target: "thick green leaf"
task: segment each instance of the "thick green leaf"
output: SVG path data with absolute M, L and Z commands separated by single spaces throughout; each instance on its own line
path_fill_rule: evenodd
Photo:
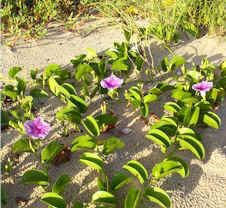
M 138 208 L 139 204 L 139 202 L 141 195 L 141 190 L 134 188 L 130 188 L 127 194 L 124 205 L 124 208 Z
M 119 149 L 121 149 L 125 146 L 124 142 L 122 142 L 119 138 L 112 136 L 108 138 L 107 138 L 104 143 L 103 152 L 103 154 L 107 155 L 114 152 Z
M 17 83 L 17 90 L 19 94 L 24 94 L 26 89 L 26 85 L 27 85 L 25 80 L 18 77 L 16 77 Z
M 142 117 L 146 118 L 148 116 L 149 112 L 149 107 L 147 103 L 141 103 L 140 108 L 140 112 L 142 116 Z
M 128 65 L 127 60 L 124 59 L 126 58 L 122 58 L 118 59 L 112 63 L 112 68 L 111 66 L 112 70 L 119 71 L 127 71 L 129 68 L 129 63 Z
M 158 129 L 162 131 L 169 136 L 174 136 L 176 132 L 177 128 L 177 124 L 174 118 L 170 117 L 162 117 L 160 121 L 159 121 L 153 125 L 152 125 L 151 129 Z
M 51 207 L 56 208 L 66 208 L 67 204 L 66 206 L 66 202 L 59 194 L 52 192 L 48 192 L 44 194 L 43 194 L 41 198 L 41 201 Z
M 159 129 L 150 129 L 148 133 L 145 137 L 150 140 L 151 140 L 155 143 L 161 146 L 162 149 L 165 150 L 170 146 L 171 142 L 171 141 L 167 134 L 162 131 Z
M 8 73 L 9 77 L 14 78 L 16 77 L 14 76 L 18 75 L 16 74 L 22 70 L 22 68 L 20 67 L 15 67 L 17 66 L 10 68 Z
M 204 112 L 203 118 L 203 122 L 208 126 L 216 129 L 220 127 L 221 125 L 221 120 L 218 115 L 210 111 L 209 111 L 205 113 Z
M 148 94 L 144 96 L 144 103 L 148 104 L 152 102 L 157 100 L 158 98 L 158 96 L 154 94 Z
M 87 109 L 88 105 L 85 101 L 86 100 L 84 100 L 78 96 L 74 95 L 71 95 L 69 99 L 70 103 L 75 106 L 79 109 L 81 113 L 85 113 Z
M 11 98 L 14 100 L 15 100 L 18 95 L 18 92 L 16 88 L 12 85 L 5 85 L 3 91 L 2 89 L 2 94 Z
M 35 69 L 31 69 L 30 71 L 30 75 L 31 79 L 36 80 L 36 79 L 38 72 L 39 72 L 37 68 Z
M 171 206 L 171 202 L 170 198 L 166 192 L 162 189 L 158 187 L 148 187 L 145 191 L 145 197 L 150 200 L 150 201 L 155 203 L 162 207 L 163 208 L 170 208 Z
M 45 162 L 49 162 L 53 160 L 59 152 L 61 152 L 64 147 L 64 145 L 63 144 L 59 144 L 58 141 L 53 141 L 50 143 L 45 147 L 44 148 L 41 152 L 41 159 L 43 163 Z
M 111 114 L 102 114 L 95 117 L 95 118 L 97 122 L 99 127 L 101 127 L 103 125 L 114 125 L 117 121 L 118 120 L 117 117 Z
M 184 100 L 185 100 L 192 97 L 192 94 L 189 92 L 187 92 L 183 90 L 179 89 L 176 89 L 172 91 L 172 96 L 171 94 L 172 98 L 173 98 L 180 101 L 184 102 Z
M 73 85 L 68 83 L 63 83 L 62 86 L 65 90 L 67 90 L 69 94 L 73 95 L 77 94 L 75 89 Z
M 169 112 L 172 113 L 176 113 L 180 111 L 181 109 L 180 105 L 176 104 L 178 103 L 172 102 L 168 102 L 164 104 L 164 109 Z
M 61 87 L 58 83 L 54 78 L 55 77 L 50 77 L 48 81 L 49 87 L 51 91 L 54 95 L 59 96 L 61 88 Z
M 78 65 L 75 71 L 75 76 L 76 80 L 80 81 L 82 77 L 86 75 L 86 74 L 90 74 L 93 70 L 93 69 L 89 64 L 85 63 L 82 63 Z
M 116 202 L 115 196 L 112 194 L 106 191 L 98 191 L 94 193 L 92 197 L 92 202 L 99 204 L 107 204 L 114 205 Z
M 200 108 L 199 107 L 195 107 L 192 111 L 191 113 L 191 117 L 189 122 L 188 125 L 189 126 L 195 126 L 199 120 L 200 110 Z
M 154 178 L 159 179 L 167 176 L 173 173 L 177 173 L 181 175 L 183 177 L 185 177 L 189 175 L 189 170 L 187 164 L 181 159 L 177 157 L 170 157 L 172 158 L 168 158 L 159 163 L 154 166 L 152 170 L 152 174 Z
M 42 171 L 43 170 L 31 169 L 33 170 L 29 170 L 24 173 L 22 177 L 22 182 L 27 184 L 32 183 L 30 184 L 44 185 L 48 185 L 49 183 L 49 178 L 46 172 Z
M 53 185 L 52 188 L 52 192 L 54 192 L 58 194 L 60 194 L 64 192 L 66 185 L 68 185 L 71 179 L 70 178 L 68 175 L 61 175 L 56 181 Z
M 181 149 L 185 149 L 189 150 L 199 159 L 204 159 L 205 157 L 205 149 L 203 145 L 199 140 L 199 138 L 196 138 L 196 135 L 189 135 L 183 134 L 185 135 L 179 135 L 177 138 L 177 139 L 179 142 Z
M 130 182 L 131 180 L 131 178 L 125 174 L 121 172 L 117 173 L 113 176 L 111 183 L 111 190 L 115 191 L 119 189 Z
M 87 116 L 86 119 L 83 120 L 82 123 L 84 127 L 91 136 L 98 136 L 100 135 L 100 131 L 97 121 L 91 116 Z
M 41 89 L 37 88 L 34 88 L 30 90 L 30 95 L 33 97 L 37 98 L 48 97 L 48 93 L 45 91 Z
M 14 143 L 12 147 L 12 151 L 13 153 L 17 153 L 18 155 L 18 153 L 29 152 L 33 152 L 32 147 L 29 145 L 31 145 L 28 139 L 27 138 L 24 138 L 20 139 Z
M 133 160 L 132 160 L 127 163 L 127 164 L 123 166 L 124 169 L 128 171 L 133 175 L 136 177 L 137 177 L 141 184 L 142 184 L 146 181 L 148 177 L 148 173 L 146 169 L 142 164 L 137 161 Z
M 101 171 L 103 167 L 103 165 L 104 163 L 102 158 L 95 153 L 86 152 L 82 154 L 80 158 L 80 161 L 85 164 L 91 167 L 92 168 L 96 169 L 97 171 Z
M 56 117 L 57 119 L 61 121 L 65 121 L 65 120 L 69 121 L 73 123 L 79 124 L 81 121 L 81 115 L 78 111 L 78 109 L 72 106 L 64 106 L 66 107 L 62 107 L 58 112 L 57 110 Z
M 170 60 L 169 69 L 172 70 L 176 67 L 178 67 L 184 64 L 185 64 L 185 59 L 181 56 L 175 56 Z
M 83 135 L 75 138 L 72 142 L 72 146 L 71 151 L 74 152 L 80 149 L 94 149 L 96 146 L 96 142 L 94 138 L 86 134 L 87 135 Z

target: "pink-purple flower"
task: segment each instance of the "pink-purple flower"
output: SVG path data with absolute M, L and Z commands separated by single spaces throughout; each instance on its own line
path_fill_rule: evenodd
M 107 89 L 110 90 L 116 89 L 120 87 L 121 87 L 121 86 L 123 83 L 123 79 L 121 79 L 113 74 L 108 77 L 102 80 L 100 83 L 102 87 Z
M 198 92 L 200 92 L 201 96 L 205 96 L 206 94 L 206 92 L 210 91 L 213 87 L 213 82 L 203 81 L 201 82 L 200 82 L 196 84 L 195 83 L 192 87 L 192 89 Z
M 24 123 L 24 127 L 26 131 L 26 133 L 30 136 L 35 139 L 39 138 L 44 139 L 48 134 L 51 128 L 49 123 L 45 122 L 41 117 L 38 117 L 33 120 L 29 120 Z

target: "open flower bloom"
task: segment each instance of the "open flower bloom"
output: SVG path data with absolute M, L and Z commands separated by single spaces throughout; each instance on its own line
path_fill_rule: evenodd
M 206 92 L 210 91 L 213 87 L 213 82 L 203 81 L 199 83 L 193 85 L 192 88 L 194 90 L 200 92 L 201 96 L 205 96 Z
M 121 79 L 116 76 L 112 74 L 113 75 L 111 75 L 100 82 L 100 83 L 103 88 L 107 88 L 109 90 L 116 89 L 120 87 L 121 87 L 122 83 L 123 83 L 123 79 Z
M 29 120 L 24 123 L 24 127 L 26 131 L 27 134 L 33 138 L 42 138 L 42 139 L 46 137 L 48 134 L 51 128 L 49 123 L 45 122 L 41 117 L 38 117 L 33 120 Z

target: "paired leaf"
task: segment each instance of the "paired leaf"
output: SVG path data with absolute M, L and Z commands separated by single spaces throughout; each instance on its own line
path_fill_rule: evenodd
M 83 120 L 82 123 L 84 127 L 91 136 L 98 136 L 100 135 L 100 131 L 97 121 L 91 116 L 87 116 L 86 119 Z
M 116 201 L 115 196 L 112 194 L 106 191 L 98 191 L 94 193 L 92 197 L 92 202 L 99 204 L 103 204 L 105 205 L 109 204 L 109 206 L 115 205 Z
M 85 101 L 86 100 L 84 100 L 80 97 L 75 95 L 71 95 L 69 99 L 70 104 L 71 104 L 78 108 L 81 113 L 85 113 L 87 109 L 88 105 Z
M 131 180 L 131 178 L 125 174 L 121 172 L 120 172 L 116 174 L 115 174 L 112 179 L 111 184 L 111 190 L 115 191 L 119 189 L 130 182 Z
M 189 172 L 188 166 L 187 165 L 183 160 L 177 157 L 170 157 L 172 158 L 168 158 L 157 164 L 153 167 L 152 172 L 153 177 L 157 179 L 157 180 L 161 178 L 165 177 L 171 174 L 176 173 L 180 174 L 183 178 L 184 177 L 188 176 Z
M 139 204 L 139 202 L 141 195 L 141 190 L 134 188 L 130 188 L 127 194 L 124 205 L 124 208 L 138 208 Z
M 64 145 L 62 144 L 60 144 L 56 141 L 54 141 L 50 143 L 45 147 L 44 148 L 41 152 L 41 159 L 43 163 L 52 161 L 56 156 L 59 152 L 61 152 L 64 147 Z
M 148 173 L 146 169 L 142 164 L 137 161 L 133 160 L 132 160 L 127 163 L 127 164 L 123 166 L 124 169 L 128 171 L 137 178 L 140 182 L 142 185 L 148 178 Z
M 170 208 L 171 206 L 171 202 L 170 198 L 166 192 L 162 189 L 158 187 L 149 187 L 145 190 L 145 194 L 144 194 L 146 198 L 152 202 L 156 203 L 157 204 L 163 208 Z
M 67 204 L 66 206 L 66 202 L 59 194 L 52 192 L 48 192 L 44 194 L 43 194 L 41 198 L 41 201 L 51 207 L 56 208 L 66 208 Z
M 16 74 L 22 70 L 22 68 L 20 67 L 15 67 L 17 66 L 10 68 L 8 73 L 9 77 L 14 78 L 16 77 L 14 76 L 18 75 Z
M 67 184 L 69 184 L 71 179 L 70 178 L 68 175 L 61 175 L 56 181 L 53 185 L 52 188 L 52 192 L 54 192 L 58 194 L 59 194 L 63 193 Z
M 94 138 L 86 134 L 87 135 L 83 135 L 75 138 L 72 142 L 72 146 L 71 151 L 74 152 L 80 149 L 94 149 L 96 146 L 96 142 Z
M 101 171 L 103 167 L 104 162 L 102 158 L 95 153 L 86 152 L 82 154 L 80 158 L 80 161 L 85 164 L 91 167 L 92 168 L 96 169 L 97 171 Z
M 31 183 L 29 184 L 45 185 L 48 185 L 49 183 L 49 178 L 46 172 L 42 171 L 43 170 L 31 169 L 33 170 L 29 170 L 24 173 L 22 177 L 22 182 L 27 184 Z
M 161 146 L 161 147 L 164 153 L 166 151 L 166 147 L 167 148 L 170 146 L 171 142 L 171 141 L 167 134 L 165 133 L 161 130 L 156 128 L 157 129 L 153 128 L 155 129 L 150 129 L 148 132 L 148 133 L 145 137 L 150 140 L 151 140 L 155 143 Z
M 220 127 L 221 125 L 221 120 L 218 115 L 210 111 L 209 111 L 205 113 L 204 112 L 203 119 L 203 123 L 204 123 L 208 126 L 216 129 Z
M 113 136 L 108 138 L 107 138 L 105 142 L 104 141 L 103 154 L 107 155 L 114 152 L 115 151 L 119 149 L 121 149 L 125 146 L 124 142 L 123 142 L 118 138 Z
M 12 148 L 12 152 L 15 153 L 20 154 L 18 153 L 29 152 L 33 152 L 31 145 L 32 145 L 27 138 L 23 138 L 21 139 L 20 139 L 13 144 Z

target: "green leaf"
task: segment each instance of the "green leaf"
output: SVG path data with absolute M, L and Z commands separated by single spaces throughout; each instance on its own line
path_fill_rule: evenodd
M 124 205 L 124 208 L 138 208 L 139 204 L 139 202 L 141 195 L 141 190 L 134 188 L 130 188 L 127 194 Z
M 118 59 L 112 63 L 112 68 L 111 66 L 112 70 L 119 71 L 127 71 L 129 68 L 129 64 L 128 66 L 127 60 L 124 59 L 126 58 L 122 58 Z
M 107 155 L 114 152 L 119 149 L 121 149 L 125 146 L 124 142 L 122 142 L 119 138 L 112 136 L 108 138 L 107 138 L 104 143 L 103 152 L 103 154 Z
M 62 86 L 65 90 L 67 90 L 68 93 L 73 95 L 77 94 L 75 89 L 73 85 L 68 83 L 63 83 Z
M 95 118 L 97 122 L 99 127 L 101 127 L 103 125 L 112 125 L 116 124 L 117 120 L 118 120 L 117 117 L 111 114 L 102 114 L 95 117 Z
M 33 97 L 37 98 L 48 97 L 48 93 L 45 91 L 41 89 L 37 88 L 34 88 L 30 90 L 30 95 Z
M 60 93 L 60 89 L 61 87 L 56 80 L 52 77 L 50 77 L 48 81 L 49 87 L 51 91 L 54 95 L 59 96 Z
M 116 201 L 115 196 L 112 194 L 106 191 L 98 191 L 94 193 L 92 197 L 92 202 L 99 204 L 109 204 L 111 207 L 111 205 L 115 205 Z
M 77 107 L 81 113 L 85 113 L 87 109 L 88 105 L 85 101 L 86 100 L 84 100 L 80 97 L 75 95 L 71 95 L 69 98 L 70 104 Z
M 12 152 L 15 153 L 20 154 L 18 153 L 29 152 L 33 152 L 28 139 L 27 138 L 24 138 L 20 139 L 13 144 L 12 148 Z
M 182 134 L 177 137 L 177 139 L 179 142 L 181 148 L 179 148 L 183 150 L 185 149 L 189 150 L 199 159 L 204 159 L 205 157 L 205 150 L 203 145 L 196 136 L 197 135 Z
M 22 182 L 26 184 L 31 184 L 44 185 L 48 185 L 49 183 L 49 179 L 47 173 L 41 170 L 33 169 L 31 170 L 29 170 L 24 173 L 22 177 Z
M 30 75 L 31 79 L 36 80 L 37 75 L 38 73 L 38 69 L 31 69 L 30 71 Z
M 79 124 L 81 121 L 81 115 L 78 111 L 78 109 L 73 107 L 74 106 L 67 106 L 63 107 L 59 110 L 57 111 L 56 116 L 57 119 L 62 121 L 66 120 L 73 123 Z
M 178 67 L 184 64 L 185 64 L 185 59 L 181 56 L 174 56 L 170 61 L 169 67 L 169 71 L 173 70 L 175 67 Z
M 90 60 L 97 57 L 97 54 L 95 50 L 91 48 L 87 48 L 86 51 L 87 51 L 86 60 Z
M 157 180 L 161 178 L 165 177 L 173 173 L 177 173 L 181 175 L 183 178 L 189 175 L 189 170 L 187 164 L 181 159 L 177 157 L 170 157 L 172 158 L 168 158 L 157 164 L 153 167 L 152 172 L 153 177 L 157 179 Z
M 96 146 L 96 142 L 94 138 L 86 134 L 87 135 L 83 135 L 75 138 L 72 142 L 72 146 L 71 151 L 74 152 L 80 149 L 94 149 Z
M 86 152 L 82 154 L 80 158 L 80 161 L 85 164 L 91 167 L 92 168 L 96 169 L 97 171 L 101 171 L 103 167 L 103 163 L 104 163 L 101 157 L 100 157 L 95 153 Z
M 188 99 L 192 97 L 192 94 L 189 92 L 187 92 L 181 89 L 176 89 L 172 91 L 172 96 L 171 94 L 172 98 L 173 98 L 175 99 L 183 102 L 187 100 L 185 99 Z
M 60 65 L 56 64 L 49 64 L 44 70 L 43 74 L 43 78 L 46 79 L 50 78 L 52 75 L 58 75 L 62 70 Z
M 218 115 L 210 111 L 209 111 L 205 113 L 204 112 L 203 118 L 203 122 L 208 126 L 216 129 L 220 127 L 221 125 L 221 120 Z
M 152 202 L 156 203 L 157 204 L 163 208 L 170 208 L 172 204 L 171 203 L 170 197 L 168 195 L 164 190 L 158 187 L 150 187 L 150 186 L 145 190 L 145 194 L 144 194 L 146 198 Z
M 157 100 L 158 98 L 158 96 L 154 94 L 148 94 L 144 96 L 144 103 L 148 104 L 152 102 Z
M 41 157 L 42 163 L 49 162 L 53 160 L 59 152 L 61 152 L 64 147 L 64 145 L 63 144 L 59 144 L 57 141 L 53 141 L 50 143 L 45 147 L 44 148 L 41 152 Z
M 84 127 L 91 136 L 99 136 L 100 134 L 100 130 L 96 120 L 91 116 L 87 116 L 85 120 L 82 121 L 82 123 Z
M 180 105 L 176 104 L 178 103 L 172 102 L 168 102 L 164 104 L 164 109 L 169 112 L 172 113 L 176 113 L 180 111 L 181 109 Z
M 127 164 L 123 166 L 124 169 L 128 171 L 133 175 L 136 177 L 137 177 L 141 184 L 143 184 L 148 178 L 148 173 L 146 169 L 142 164 L 137 161 L 133 160 L 130 160 Z
M 111 190 L 115 191 L 119 189 L 130 182 L 131 180 L 131 178 L 125 174 L 121 172 L 117 173 L 113 176 L 111 183 Z
M 153 125 L 152 125 L 151 129 L 158 129 L 162 131 L 169 136 L 174 136 L 176 132 L 177 128 L 177 124 L 174 118 L 170 117 L 162 117 L 160 121 L 159 121 Z
M 142 117 L 146 118 L 149 114 L 149 107 L 147 103 L 141 103 L 140 108 L 140 112 L 142 116 Z
M 199 107 L 195 107 L 192 111 L 190 120 L 188 124 L 188 126 L 195 126 L 198 122 L 199 121 L 200 109 Z
M 44 194 L 43 194 L 41 198 L 41 201 L 51 207 L 56 208 L 66 208 L 67 204 L 66 206 L 66 202 L 59 194 L 52 192 L 48 192 Z
M 59 194 L 63 193 L 67 184 L 69 184 L 70 180 L 71 180 L 69 176 L 65 174 L 63 175 L 61 175 L 56 181 L 53 185 L 52 188 L 52 192 L 54 192 L 58 194 Z
M 171 142 L 171 141 L 167 134 L 165 133 L 159 129 L 150 129 L 148 132 L 148 133 L 145 137 L 150 140 L 151 140 L 155 143 L 161 146 L 162 150 L 165 152 L 168 147 L 170 146 Z
M 17 88 L 18 94 L 21 94 L 19 95 L 23 94 L 24 95 L 26 89 L 26 85 L 27 85 L 25 80 L 20 78 L 16 77 L 17 83 Z
M 22 70 L 22 68 L 20 67 L 15 67 L 17 66 L 10 68 L 8 73 L 9 77 L 14 78 L 16 77 L 14 76 L 18 75 L 16 74 Z
M 93 70 L 93 69 L 89 64 L 85 63 L 82 64 L 82 63 L 78 65 L 75 71 L 75 77 L 77 81 L 80 81 L 83 77 L 84 76 L 87 74 L 90 74 Z
M 2 94 L 11 98 L 14 100 L 15 100 L 18 95 L 18 92 L 13 85 L 6 85 L 2 91 Z

